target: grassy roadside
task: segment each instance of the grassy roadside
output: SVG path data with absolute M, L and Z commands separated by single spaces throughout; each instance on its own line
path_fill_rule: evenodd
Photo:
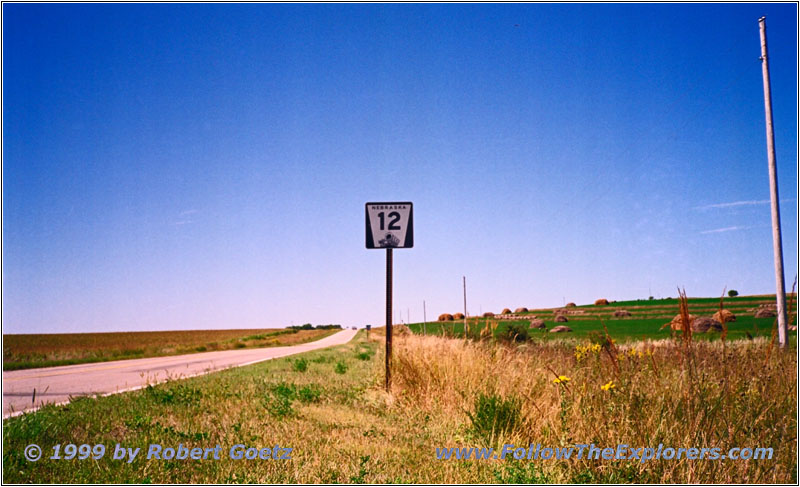
M 286 329 L 234 329 L 230 330 L 205 330 L 102 333 L 42 334 L 15 334 L 3 335 L 3 370 L 13 370 L 101 362 L 116 360 L 174 355 L 223 350 L 297 345 L 321 339 L 340 330 L 333 329 L 316 329 L 308 330 Z
M 382 391 L 383 361 L 381 338 L 374 333 L 370 342 L 362 331 L 348 344 L 105 398 L 81 400 L 3 421 L 3 482 L 8 483 L 498 483 L 561 482 L 741 482 L 795 483 L 797 478 L 796 453 L 796 353 L 771 352 L 765 339 L 728 344 L 697 343 L 690 356 L 666 342 L 654 349 L 620 348 L 615 353 L 617 370 L 607 353 L 586 350 L 579 359 L 574 346 L 559 342 L 513 346 L 404 335 L 396 336 L 394 388 L 390 396 Z M 612 461 L 436 460 L 436 447 L 497 447 L 505 442 L 523 445 L 536 442 L 559 447 L 586 441 L 605 446 L 628 443 L 634 446 L 666 445 L 691 447 L 774 447 L 776 458 L 766 461 L 652 461 L 647 463 Z M 221 445 L 221 460 L 144 460 L 144 451 L 130 464 L 110 458 L 116 444 L 146 450 L 150 444 L 207 448 Z M 54 444 L 105 444 L 107 454 L 100 460 L 49 460 Z M 291 460 L 230 460 L 227 451 L 236 444 L 259 447 L 292 447 Z M 42 447 L 45 457 L 34 463 L 24 460 L 23 449 L 33 442 Z M 572 379 L 563 385 L 554 384 L 550 368 Z M 605 392 L 599 386 L 613 379 L 616 387 Z
M 3 430 L 3 483 L 146 483 L 351 482 L 359 479 L 363 467 L 376 468 L 363 455 L 370 456 L 363 444 L 385 445 L 385 433 L 392 428 L 385 415 L 383 396 L 370 389 L 379 376 L 380 357 L 376 356 L 377 345 L 365 341 L 363 332 L 348 344 L 194 378 L 162 384 L 142 390 L 103 398 L 82 398 L 64 406 L 47 406 L 34 413 L 5 420 Z M 132 464 L 111 460 L 116 443 L 126 447 L 147 449 L 150 444 L 177 448 L 179 444 L 189 448 L 222 446 L 221 460 L 144 460 L 144 450 Z M 290 460 L 230 460 L 227 451 L 236 444 L 272 448 L 276 445 L 294 448 Z M 106 454 L 99 460 L 50 460 L 54 445 L 105 444 Z M 37 443 L 45 453 L 39 462 L 27 462 L 22 453 L 29 443 Z

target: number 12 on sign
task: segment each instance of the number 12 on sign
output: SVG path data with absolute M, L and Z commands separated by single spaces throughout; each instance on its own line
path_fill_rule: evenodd
M 377 203 L 366 203 L 365 207 L 366 221 L 366 248 L 371 249 L 394 248 L 413 248 L 413 204 L 409 202 L 379 202 Z

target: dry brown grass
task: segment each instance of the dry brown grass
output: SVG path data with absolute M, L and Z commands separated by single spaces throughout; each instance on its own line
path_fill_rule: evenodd
M 767 365 L 763 365 L 767 343 L 764 339 L 723 344 L 691 341 L 691 327 L 686 328 L 685 338 L 617 348 L 612 344 L 602 352 L 587 354 L 578 361 L 576 349 L 553 343 L 512 347 L 431 337 L 409 336 L 395 343 L 395 394 L 399 407 L 430 418 L 450 434 L 423 443 L 427 449 L 436 446 L 484 446 L 472 431 L 468 412 L 474 410 L 475 398 L 482 394 L 519 401 L 522 423 L 496 441 L 495 448 L 505 443 L 526 446 L 533 443 L 556 447 L 587 443 L 605 446 L 627 444 L 637 447 L 657 446 L 722 448 L 725 452 L 732 447 L 772 447 L 775 454 L 772 460 L 731 461 L 652 460 L 645 463 L 601 460 L 538 461 L 530 467 L 547 482 L 738 483 L 796 483 L 797 358 L 795 352 L 774 354 Z M 462 475 L 447 477 L 445 481 L 466 482 L 492 481 L 484 476 L 492 462 L 472 461 Z M 554 374 L 570 377 L 566 384 L 553 384 Z M 442 469 L 452 468 L 456 462 L 442 462 Z M 612 380 L 614 385 L 609 391 L 600 388 Z
M 763 368 L 766 340 L 730 344 L 690 342 L 691 328 L 682 344 L 667 340 L 657 344 L 642 344 L 615 350 L 618 372 L 608 354 L 597 353 L 576 361 L 574 349 L 557 345 L 506 347 L 430 337 L 408 337 L 396 343 L 395 393 L 401 406 L 430 415 L 454 432 L 441 445 L 458 446 L 483 446 L 470 433 L 468 411 L 472 411 L 474 398 L 481 394 L 520 399 L 524 423 L 497 442 L 528 446 L 530 442 L 559 447 L 583 443 L 614 446 L 621 443 L 647 447 L 661 444 L 679 447 L 773 447 L 774 460 L 744 461 L 668 461 L 628 462 L 572 460 L 568 462 L 538 462 L 537 467 L 553 482 L 573 482 L 579 472 L 589 472 L 597 482 L 616 472 L 618 481 L 665 483 L 796 482 L 796 384 L 797 362 L 794 353 L 778 354 Z M 565 387 L 553 383 L 553 372 L 571 378 Z M 455 481 L 483 481 L 479 475 Z M 610 391 L 600 389 L 611 380 L 615 386 Z M 691 364 L 684 359 L 689 347 L 692 358 Z M 481 462 L 472 462 L 479 472 Z

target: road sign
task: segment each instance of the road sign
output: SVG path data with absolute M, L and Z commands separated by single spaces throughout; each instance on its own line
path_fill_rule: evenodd
M 366 249 L 386 249 L 386 322 L 385 387 L 388 393 L 391 387 L 392 335 L 392 284 L 393 248 L 413 248 L 413 204 L 409 202 L 369 202 L 365 204 L 366 226 Z
M 366 249 L 413 248 L 413 204 L 409 202 L 379 202 L 377 203 L 366 203 L 365 207 L 366 223 Z

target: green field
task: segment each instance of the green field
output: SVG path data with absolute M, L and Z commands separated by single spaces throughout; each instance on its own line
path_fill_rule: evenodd
M 610 336 L 620 342 L 663 339 L 672 337 L 670 327 L 661 328 L 679 313 L 678 299 L 664 299 L 615 302 L 602 306 L 586 305 L 569 308 L 534 309 L 514 315 L 520 319 L 510 320 L 495 318 L 468 318 L 468 326 L 472 332 L 494 325 L 494 337 L 503 336 L 510 325 L 521 324 L 527 327 L 532 319 L 537 318 L 544 320 L 547 329 L 528 329 L 531 340 L 540 341 L 587 338 L 594 333 L 603 332 L 605 326 Z M 744 296 L 732 298 L 726 297 L 723 302 L 724 308 L 736 314 L 736 321 L 727 323 L 729 340 L 750 339 L 761 336 L 770 337 L 776 322 L 775 318 L 755 318 L 753 310 L 760 305 L 775 304 L 774 296 Z M 414 323 L 408 326 L 412 333 L 454 337 L 464 337 L 464 324 L 463 320 Z M 719 308 L 720 298 L 689 298 L 689 312 L 697 316 L 712 316 Z M 696 333 L 694 338 L 712 341 L 720 339 L 720 333 L 716 332 Z M 560 310 L 582 313 L 566 315 L 569 321 L 565 323 L 555 323 L 554 316 Z M 551 333 L 547 331 L 557 325 L 566 325 L 574 331 L 567 333 Z M 614 317 L 615 310 L 625 310 L 631 313 L 631 317 Z M 795 294 L 788 298 L 794 312 Z M 796 332 L 790 332 L 791 339 L 796 339 Z

